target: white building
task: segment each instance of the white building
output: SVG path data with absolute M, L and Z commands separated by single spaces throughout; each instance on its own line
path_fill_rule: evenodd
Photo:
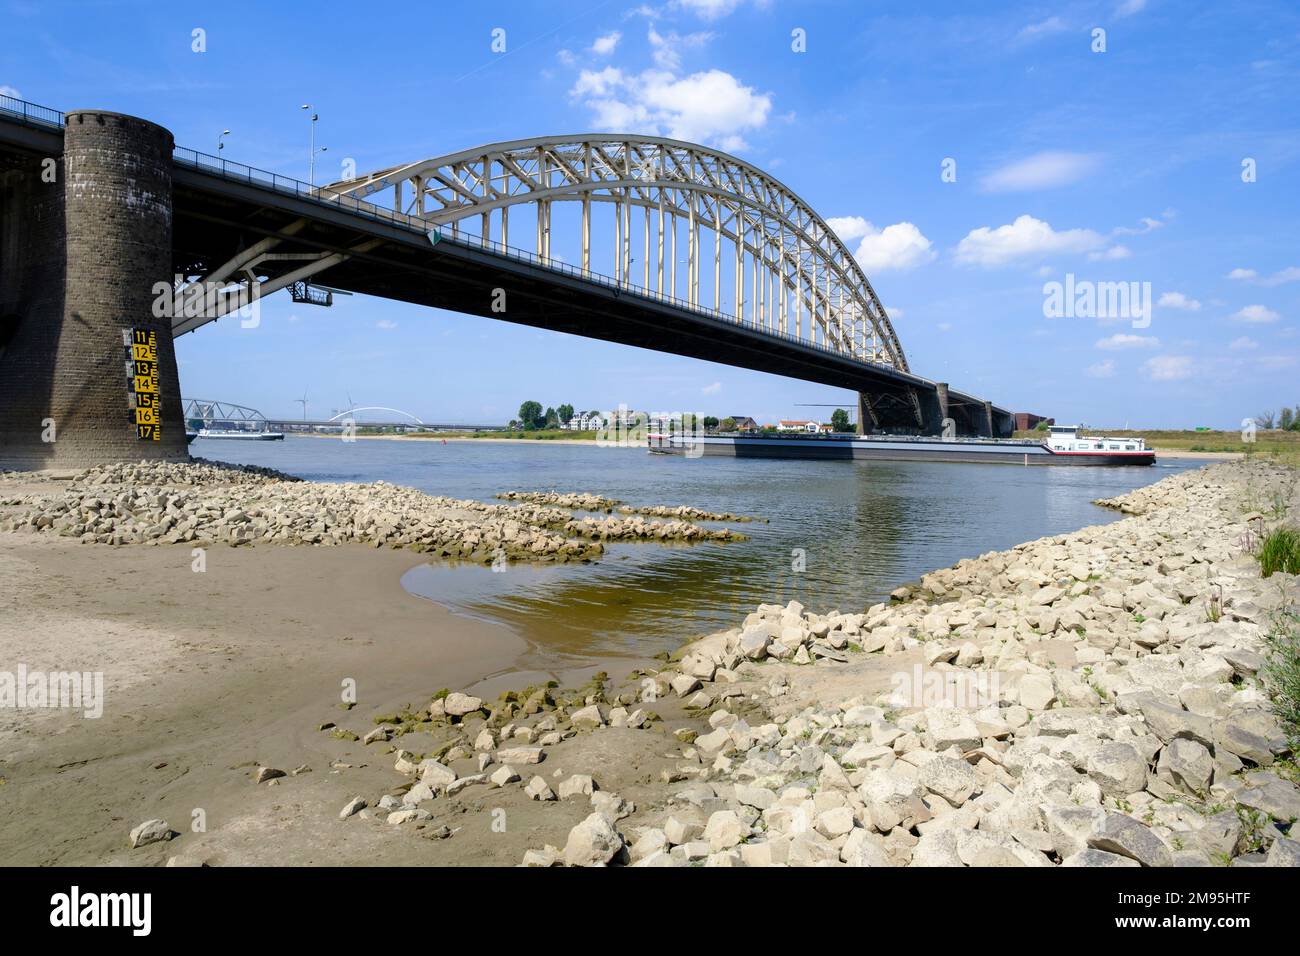
M 818 422 L 806 420 L 781 420 L 777 426 L 777 430 L 783 432 L 797 432 L 816 433 L 822 430 L 822 426 Z
M 566 430 L 583 431 L 598 431 L 605 427 L 605 418 L 601 413 L 595 412 L 591 413 L 583 412 L 576 415 L 563 425 Z

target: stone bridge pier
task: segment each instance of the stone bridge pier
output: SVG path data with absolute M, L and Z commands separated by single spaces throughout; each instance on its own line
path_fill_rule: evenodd
M 63 157 L 13 157 L 0 170 L 0 467 L 15 469 L 79 468 L 109 461 L 188 458 L 170 319 L 155 304 L 157 283 L 172 284 L 172 133 L 150 122 L 116 113 L 86 110 L 67 113 Z
M 1011 415 L 994 407 L 990 401 L 980 400 L 975 405 L 969 398 L 955 398 L 947 382 L 935 382 L 933 389 L 907 386 L 893 392 L 858 392 L 857 434 L 889 433 L 937 436 L 944 435 L 946 421 L 951 420 L 954 436 L 1003 438 L 1011 436 L 1013 425 Z

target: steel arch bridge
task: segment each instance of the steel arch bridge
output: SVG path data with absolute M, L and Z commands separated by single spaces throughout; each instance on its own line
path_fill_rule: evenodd
M 392 212 L 425 220 L 457 239 L 476 238 L 486 246 L 510 246 L 511 211 L 533 235 L 535 256 L 552 260 L 557 204 L 572 203 L 581 207 L 571 238 L 580 249 L 581 273 L 594 275 L 593 258 L 598 238 L 608 242 L 614 280 L 622 287 L 726 316 L 736 323 L 831 350 L 848 358 L 909 372 L 906 356 L 883 305 L 856 260 L 835 233 L 811 207 L 777 179 L 734 156 L 699 145 L 661 137 L 598 135 L 544 137 L 500 143 L 393 167 L 323 187 L 328 193 L 376 203 L 385 192 Z M 593 207 L 612 206 L 613 229 L 607 237 L 595 235 Z
M 669 139 L 617 133 L 535 138 L 476 147 L 322 187 L 174 145 L 167 131 L 147 120 L 106 111 L 59 112 L 0 96 L 0 217 L 10 238 L 0 280 L 0 359 L 23 373 L 0 376 L 0 402 L 42 413 L 8 419 L 35 420 L 85 405 L 85 395 L 64 384 L 94 389 L 91 412 L 77 414 L 79 440 L 59 442 L 61 459 L 86 461 L 137 453 L 137 433 L 121 427 L 120 386 L 105 375 L 121 366 L 119 334 L 127 321 L 177 337 L 239 311 L 242 328 L 258 327 L 258 298 L 288 288 L 302 304 L 327 305 L 335 292 L 367 295 L 774 374 L 857 392 L 859 429 L 891 433 L 1009 435 L 1014 422 L 1009 410 L 914 373 L 880 299 L 844 244 L 806 202 L 766 172 L 717 150 Z M 159 342 L 160 413 L 168 424 L 160 458 L 184 452 L 172 438 L 184 414 L 172 342 Z M 49 462 L 52 452 L 22 429 L 0 427 L 0 460 Z M 68 189 L 62 174 L 52 190 L 42 177 L 50 161 L 89 170 L 106 184 L 103 192 Z M 533 252 L 511 246 L 511 230 L 532 234 Z M 137 201 L 142 182 L 152 192 L 148 208 Z M 97 269 L 65 267 L 88 256 Z M 431 364 L 456 360 L 433 349 Z
M 369 411 L 383 411 L 392 412 L 407 417 L 413 424 L 422 425 L 426 424 L 419 417 L 409 412 L 400 409 L 384 406 L 359 406 L 337 413 L 326 421 L 332 423 L 339 422 L 358 412 Z

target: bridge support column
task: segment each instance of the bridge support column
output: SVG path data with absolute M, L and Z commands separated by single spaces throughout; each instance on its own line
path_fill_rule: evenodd
M 8 227 L 0 257 L 5 266 L 0 288 L 0 465 L 15 468 L 84 467 L 115 460 L 188 459 L 170 320 L 155 305 L 155 284 L 165 282 L 169 298 L 172 275 L 172 135 L 160 126 L 132 117 L 95 110 L 66 113 L 64 155 L 53 182 L 44 182 L 38 161 L 23 170 L 17 185 L 4 193 L 5 219 L 15 213 L 17 248 L 10 248 Z M 151 341 L 156 352 L 156 381 L 131 378 L 144 367 L 128 367 L 130 350 L 124 342 L 123 332 Z M 140 391 L 157 407 L 157 439 L 138 428 L 133 395 Z
M 983 402 L 985 431 L 982 433 L 988 437 L 996 437 L 997 433 L 994 418 L 992 402 L 987 400 Z
M 866 392 L 858 392 L 858 403 L 856 423 L 856 434 L 861 435 L 879 432 L 881 426 L 880 415 L 871 394 Z
M 936 382 L 936 395 L 938 407 L 938 417 L 937 428 L 932 432 L 935 434 L 942 434 L 944 429 L 944 423 L 950 416 L 949 393 L 949 388 L 948 383 L 942 382 Z

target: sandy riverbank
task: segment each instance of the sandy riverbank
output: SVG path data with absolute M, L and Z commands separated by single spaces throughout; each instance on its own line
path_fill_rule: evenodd
M 591 662 L 550 653 L 503 629 L 459 617 L 404 591 L 398 581 L 421 557 L 404 552 L 349 546 L 333 548 L 211 548 L 205 573 L 194 573 L 188 547 L 95 549 L 66 540 L 0 533 L 0 669 L 104 671 L 104 715 L 97 720 L 62 710 L 0 710 L 1 843 L 10 864 L 157 862 L 177 853 L 224 863 L 475 862 L 463 844 L 356 839 L 327 825 L 354 792 L 389 786 L 392 766 L 315 729 L 322 721 L 347 719 L 364 732 L 371 716 L 424 700 L 439 687 L 465 688 L 495 698 L 503 682 L 515 686 L 550 679 L 581 685 L 598 667 L 616 674 L 635 666 L 635 660 Z M 187 833 L 164 853 L 126 850 L 125 832 L 148 817 L 161 817 L 183 830 L 197 807 L 206 812 L 208 834 Z M 286 778 L 281 789 L 254 786 L 248 779 L 253 766 L 303 767 L 312 772 Z M 359 705 L 350 712 L 339 708 L 343 680 L 356 680 Z M 331 771 L 330 762 L 352 758 L 352 768 Z M 521 845 L 504 852 L 498 863 L 523 851 Z
M 1192 460 L 1214 461 L 1219 460 L 1240 460 L 1246 456 L 1239 453 L 1229 452 L 1212 452 L 1192 451 L 1180 449 L 1168 449 L 1156 448 L 1157 459 Z

